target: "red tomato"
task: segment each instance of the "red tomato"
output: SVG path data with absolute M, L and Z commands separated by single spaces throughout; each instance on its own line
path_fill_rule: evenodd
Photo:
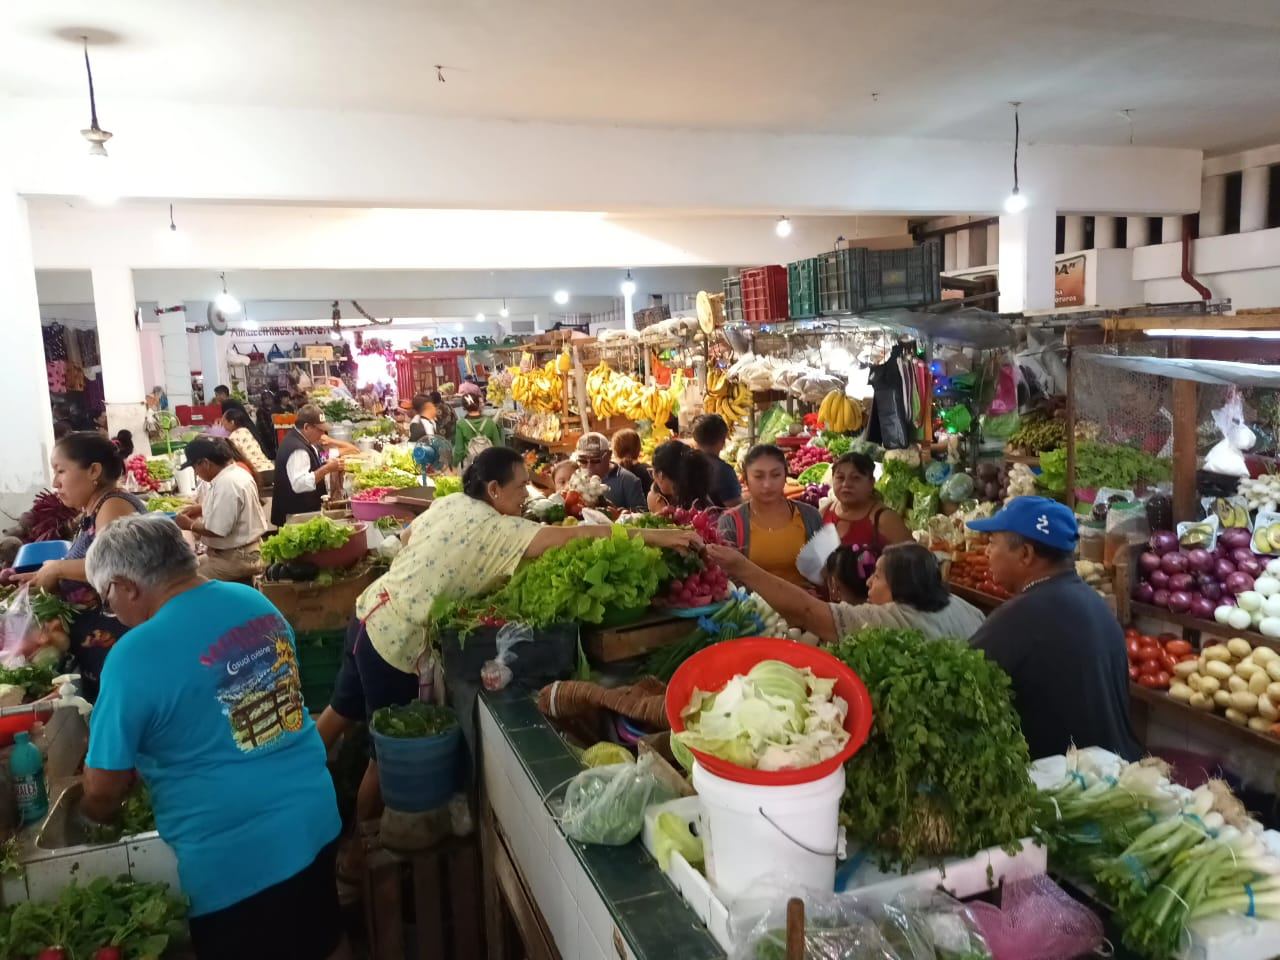
M 1194 648 L 1188 641 L 1181 639 L 1173 639 L 1165 642 L 1165 649 L 1167 653 L 1177 657 L 1181 657 L 1192 653 Z
M 1140 637 L 1140 631 L 1132 627 L 1125 630 L 1126 639 L 1135 638 Z
M 1153 674 L 1141 674 L 1137 679 L 1138 684 L 1147 688 L 1154 689 L 1158 687 L 1157 677 Z
M 1153 675 L 1159 672 L 1163 669 L 1162 665 L 1159 661 L 1149 660 L 1141 661 L 1137 664 L 1140 675 Z
M 1135 664 L 1130 664 L 1128 669 L 1129 675 L 1131 681 L 1136 681 L 1140 675 L 1138 666 Z
M 1182 656 L 1177 657 L 1178 662 L 1185 662 L 1191 660 L 1198 660 L 1198 656 L 1193 652 Z
M 1166 652 L 1160 661 L 1163 670 L 1172 673 L 1178 661 L 1177 658 Z
M 1145 662 L 1153 661 L 1157 663 L 1161 661 L 1164 655 L 1162 648 L 1157 644 L 1150 645 L 1140 644 L 1138 655 L 1139 660 Z
M 1141 647 L 1136 635 L 1131 635 L 1127 637 L 1126 645 L 1128 656 L 1131 661 L 1135 661 L 1139 659 L 1139 654 Z
M 1171 682 L 1171 675 L 1168 671 L 1160 670 L 1155 675 L 1156 686 L 1161 689 L 1168 689 Z

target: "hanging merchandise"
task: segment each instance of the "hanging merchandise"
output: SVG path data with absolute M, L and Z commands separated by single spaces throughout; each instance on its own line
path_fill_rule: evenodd
M 96 366 L 101 363 L 97 333 L 93 330 L 78 330 L 74 332 L 82 364 L 87 367 Z
M 85 375 L 83 366 L 79 363 L 67 362 L 65 366 L 65 388 L 67 392 L 83 392 L 85 385 Z
M 910 419 L 907 404 L 908 381 L 903 375 L 901 360 L 901 347 L 896 345 L 888 360 L 881 364 L 872 367 L 868 379 L 874 391 L 870 428 L 867 439 L 888 449 L 901 449 L 908 445 L 907 432 Z
M 62 324 L 55 322 L 42 327 L 42 333 L 46 362 L 62 361 L 67 358 L 66 329 Z
M 66 362 L 61 360 L 46 362 L 47 379 L 49 392 L 55 394 L 61 394 L 67 392 L 66 375 Z

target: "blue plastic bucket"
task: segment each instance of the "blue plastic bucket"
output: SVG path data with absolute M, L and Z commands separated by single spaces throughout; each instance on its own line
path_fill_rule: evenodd
M 375 745 L 377 766 L 383 799 L 386 806 L 395 810 L 409 813 L 426 811 L 445 805 L 458 789 L 462 734 L 460 727 L 455 726 L 444 733 L 427 738 L 403 738 L 389 737 L 370 730 Z

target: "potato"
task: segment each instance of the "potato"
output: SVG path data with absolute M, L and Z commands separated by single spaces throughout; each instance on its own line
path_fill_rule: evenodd
M 1169 691 L 1169 696 L 1174 700 L 1185 703 L 1189 702 L 1194 692 L 1187 684 L 1175 681 L 1171 685 Z
M 1223 644 L 1214 644 L 1204 648 L 1202 652 L 1202 659 L 1209 661 L 1213 661 L 1230 662 L 1233 658 L 1227 646 Z
M 1226 687 L 1231 693 L 1247 691 L 1249 687 L 1248 681 L 1234 674 L 1227 678 Z
M 1213 696 L 1213 701 L 1216 707 L 1225 709 L 1231 706 L 1231 693 L 1226 690 L 1218 690 Z
M 1197 672 L 1197 662 L 1194 660 L 1188 660 L 1177 663 L 1174 668 L 1174 676 L 1185 681 L 1191 676 Z
M 1274 723 L 1280 717 L 1280 711 L 1271 699 L 1266 693 L 1258 697 L 1258 715 Z
M 1205 665 L 1202 674 L 1213 677 L 1221 681 L 1226 681 L 1235 676 L 1234 670 L 1230 664 L 1221 660 L 1210 659 Z
M 1193 692 L 1188 702 L 1191 707 L 1205 711 L 1212 711 L 1215 705 L 1211 698 L 1199 692 Z
M 1197 689 L 1208 696 L 1212 696 L 1221 689 L 1221 684 L 1219 680 L 1213 677 L 1196 675 L 1200 677 Z
M 1272 658 L 1266 662 L 1266 671 L 1271 679 L 1280 683 L 1280 658 Z
M 1269 685 L 1267 675 L 1263 672 L 1257 672 L 1249 680 L 1248 691 L 1256 696 L 1264 695 Z
M 1252 655 L 1254 662 L 1264 667 L 1270 662 L 1277 659 L 1280 655 L 1274 649 L 1264 646 L 1260 646 L 1255 648 Z
M 1274 682 L 1269 684 L 1266 693 L 1277 705 L 1280 705 L 1280 682 Z
M 1259 733 L 1268 733 L 1273 721 L 1267 720 L 1260 717 L 1251 717 L 1248 722 L 1248 728 Z
M 1235 709 L 1247 715 L 1252 715 L 1258 713 L 1258 697 L 1246 691 L 1232 693 L 1230 699 L 1230 706 Z
M 1227 649 L 1231 655 L 1237 658 L 1243 658 L 1249 656 L 1253 649 L 1249 642 L 1242 638 L 1231 638 L 1226 645 Z
M 1266 677 L 1265 671 L 1252 662 L 1245 660 L 1235 665 L 1235 674 L 1247 680 L 1251 679 L 1255 675 L 1259 673 Z
M 1226 718 L 1231 722 L 1239 726 L 1247 726 L 1249 718 L 1247 715 L 1233 708 L 1228 708 L 1225 712 Z

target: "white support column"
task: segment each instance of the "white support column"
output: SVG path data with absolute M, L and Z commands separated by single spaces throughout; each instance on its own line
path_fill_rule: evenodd
M 1116 247 L 1116 218 L 1112 216 L 1100 216 L 1094 216 L 1094 226 L 1093 249 L 1110 249 Z
M 1133 216 L 1127 218 L 1126 235 L 1126 247 L 1131 249 L 1150 245 L 1150 226 L 1148 218 L 1144 216 Z
M 985 265 L 995 265 L 999 263 L 1000 237 L 1000 231 L 998 223 L 989 223 L 986 229 L 986 256 Z
M 161 338 L 163 349 L 164 385 L 171 409 L 179 405 L 190 405 L 192 401 L 190 356 L 184 312 L 165 313 L 161 317 Z
M 1085 249 L 1085 217 L 1080 215 L 1069 215 L 1064 218 L 1065 222 L 1064 242 L 1063 253 L 1073 253 Z
M 955 234 L 956 265 L 954 269 L 965 270 L 975 265 L 971 253 L 971 244 L 973 239 L 971 230 L 963 230 Z
M 112 265 L 92 268 L 91 273 L 103 371 L 105 397 L 109 431 L 113 436 L 123 429 L 131 430 L 135 438 L 135 444 L 145 448 L 146 393 L 143 375 L 140 335 L 135 322 L 136 301 L 131 270 L 128 266 Z
M 230 349 L 232 341 L 228 336 L 219 336 L 207 329 L 199 334 L 199 355 L 205 402 L 209 403 L 212 397 L 214 388 L 221 384 L 229 385 L 229 370 L 226 358 L 226 351 Z M 200 325 L 207 312 L 208 303 L 184 303 L 185 317 L 197 318 L 196 325 Z
M 623 299 L 623 317 L 624 329 L 631 331 L 635 331 L 634 308 L 634 293 L 626 293 Z
M 1225 227 L 1225 177 L 1221 175 L 1205 177 L 1202 182 L 1200 216 L 1198 237 L 1204 238 L 1222 235 Z
M 10 415 L 4 454 L 0 459 L 0 509 L 13 518 L 30 508 L 34 495 L 50 483 L 49 457 L 53 446 L 52 415 L 45 364 L 26 200 L 4 187 L 0 187 L 0 290 L 4 291 L 6 311 L 4 348 L 0 353 L 0 401 Z
M 944 235 L 943 240 L 944 266 L 944 270 L 949 271 L 957 269 L 956 265 L 957 259 L 957 233 L 949 233 Z
M 1162 233 L 1161 242 L 1165 244 L 1170 243 L 1181 243 L 1183 228 L 1183 216 L 1167 216 L 1162 218 Z
M 1267 219 L 1270 172 L 1267 166 L 1246 168 L 1242 174 L 1242 186 L 1240 220 L 1240 231 L 1244 233 L 1267 229 Z
M 1018 214 L 1000 216 L 999 245 L 999 312 L 1038 311 L 1051 310 L 1055 304 L 1055 265 L 1056 213 L 1051 209 L 1032 206 Z

